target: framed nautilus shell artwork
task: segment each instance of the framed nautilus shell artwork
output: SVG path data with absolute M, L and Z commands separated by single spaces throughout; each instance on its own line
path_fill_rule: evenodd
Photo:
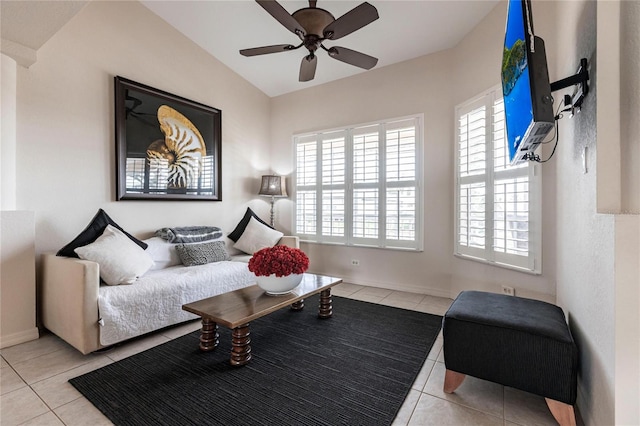
M 117 200 L 198 200 L 221 201 L 221 111 L 217 109 L 117 76 L 115 80 L 115 109 L 117 172 Z

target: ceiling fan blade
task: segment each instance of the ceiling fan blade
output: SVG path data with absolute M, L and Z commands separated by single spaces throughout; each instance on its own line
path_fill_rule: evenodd
M 243 49 L 238 52 L 244 56 L 249 56 L 247 57 L 253 56 L 280 52 L 287 51 L 295 49 L 295 46 L 288 44 L 282 44 L 280 45 L 275 45 L 259 47 L 246 49 Z
M 328 49 L 329 56 L 340 61 L 368 70 L 374 67 L 377 63 L 378 59 L 369 55 L 356 51 L 347 48 L 334 46 Z
M 323 31 L 324 37 L 331 40 L 336 40 L 345 36 L 365 26 L 379 18 L 377 9 L 368 2 L 364 2 L 358 6 L 343 15 L 325 27 Z
M 256 2 L 268 12 L 272 16 L 291 32 L 302 37 L 307 33 L 305 31 L 295 18 L 290 14 L 275 0 L 256 0 Z
M 312 80 L 315 76 L 315 74 L 317 63 L 317 56 L 313 55 L 306 55 L 302 60 L 299 75 L 299 81 L 304 82 Z

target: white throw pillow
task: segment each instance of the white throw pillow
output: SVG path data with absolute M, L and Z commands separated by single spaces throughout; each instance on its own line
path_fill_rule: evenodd
M 252 216 L 242 235 L 234 245 L 234 247 L 248 254 L 253 254 L 263 248 L 273 246 L 281 239 L 284 234 L 261 223 Z
M 173 266 L 180 265 L 181 261 L 176 250 L 176 244 L 173 244 L 159 237 L 153 237 L 142 241 L 148 245 L 146 251 L 150 256 L 154 262 L 154 266 L 150 270 L 158 270 Z
M 94 242 L 88 245 L 76 248 L 75 251 L 81 259 L 93 261 L 98 263 L 100 268 L 100 276 L 105 283 L 109 285 L 132 284 L 139 277 L 149 270 L 153 265 L 153 260 L 143 249 L 131 241 L 123 232 L 112 226 L 108 225 L 101 236 L 97 238 Z

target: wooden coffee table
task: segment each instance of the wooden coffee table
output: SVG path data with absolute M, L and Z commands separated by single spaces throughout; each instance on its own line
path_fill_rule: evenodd
M 238 366 L 244 365 L 251 360 L 251 353 L 249 323 L 254 320 L 287 306 L 294 310 L 301 310 L 304 306 L 304 299 L 314 294 L 320 293 L 319 311 L 318 316 L 323 319 L 332 317 L 331 287 L 343 282 L 338 278 L 305 273 L 301 282 L 291 293 L 280 295 L 267 295 L 263 289 L 255 285 L 183 305 L 181 309 L 202 316 L 202 327 L 200 341 L 200 349 L 204 351 L 214 350 L 219 344 L 218 323 L 232 329 L 232 347 L 230 361 L 231 365 Z

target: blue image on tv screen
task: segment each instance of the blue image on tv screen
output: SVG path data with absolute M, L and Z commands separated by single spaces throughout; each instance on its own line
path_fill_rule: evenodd
M 520 144 L 533 120 L 533 109 L 530 88 L 530 79 L 527 59 L 525 25 L 523 8 L 524 0 L 509 0 L 502 68 L 502 79 L 509 158 L 513 160 Z

